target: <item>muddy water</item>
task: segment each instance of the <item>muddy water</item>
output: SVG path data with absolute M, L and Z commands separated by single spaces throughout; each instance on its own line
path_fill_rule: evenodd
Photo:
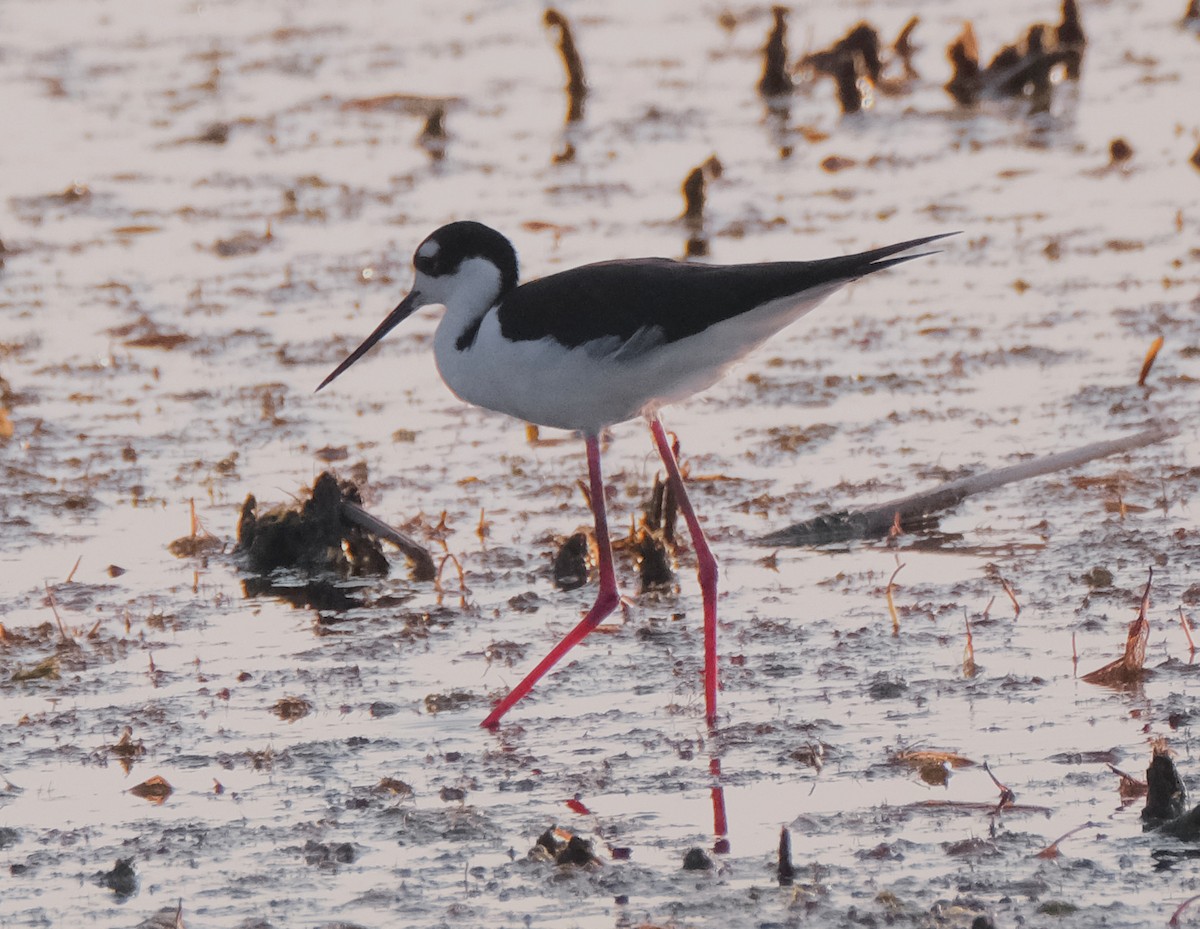
M 942 51 L 970 14 L 984 57 L 1058 11 L 1048 3 L 860 5 L 851 13 L 794 9 L 791 53 L 832 42 L 864 15 L 890 37 L 916 12 L 919 79 L 855 117 L 839 117 L 831 82 L 800 83 L 786 115 L 768 116 L 754 90 L 769 11 L 674 4 L 567 5 L 593 88 L 581 122 L 564 128 L 561 65 L 535 5 L 466 3 L 172 4 L 16 0 L 0 8 L 2 287 L 0 490 L 1 926 L 132 925 L 179 906 L 188 926 L 389 925 L 966 925 L 985 912 L 999 925 L 1138 926 L 1165 922 L 1198 882 L 1182 844 L 1146 835 L 1106 763 L 1140 773 L 1153 737 L 1168 737 L 1186 779 L 1195 777 L 1193 664 L 1176 613 L 1197 603 L 1195 382 L 1200 376 L 1197 123 L 1198 38 L 1176 24 L 1185 3 L 1086 2 L 1084 79 L 1057 87 L 1049 114 L 1015 102 L 955 110 Z M 710 186 L 706 230 L 714 261 L 815 257 L 957 228 L 943 253 L 840 293 L 704 397 L 670 411 L 722 569 L 722 719 L 715 737 L 702 724 L 698 596 L 687 551 L 680 553 L 679 591 L 636 597 L 633 565 L 619 566 L 631 596 L 623 617 L 590 640 L 492 735 L 477 728 L 489 704 L 576 620 L 589 592 L 556 593 L 548 572 L 555 541 L 590 522 L 576 485 L 585 465 L 578 441 L 529 443 L 521 424 L 461 406 L 439 383 L 428 350 L 436 318 L 423 314 L 322 395 L 311 389 L 404 292 L 413 245 L 448 219 L 481 218 L 513 237 L 529 276 L 604 257 L 683 253 L 681 179 L 713 153 L 725 170 Z M 466 583 L 415 584 L 400 561 L 386 580 L 353 584 L 354 609 L 323 612 L 248 593 L 228 553 L 243 496 L 285 502 L 328 464 L 361 482 L 369 509 L 457 557 Z M 1109 437 L 1163 416 L 1179 422 L 1180 437 L 1151 449 L 994 492 L 942 519 L 940 538 L 771 553 L 752 539 L 821 510 L 881 501 L 957 475 Z M 1150 566 L 1155 569 L 1147 680 L 1124 693 L 1080 683 L 1079 674 L 1116 656 Z M 616 523 L 640 508 L 655 471 L 643 428 L 617 427 L 605 455 Z M 554 823 L 593 841 L 601 863 L 581 869 L 526 859 L 536 837 Z M 946 749 L 974 761 L 935 787 L 892 758 L 908 748 Z M 191 502 L 216 547 L 179 559 L 166 546 L 189 531 Z M 775 851 L 781 825 L 791 830 L 797 881 L 778 886 Z M 431 103 L 445 105 L 445 141 L 419 139 Z M 1156 335 L 1166 342 L 1144 388 L 1134 386 L 1144 353 Z M 984 763 L 1016 793 L 1018 806 L 1001 814 Z M 884 591 L 898 561 L 899 636 L 893 636 Z M 129 791 L 156 775 L 173 789 L 160 804 Z M 971 621 L 979 673 L 963 676 L 964 616 Z M 691 847 L 708 849 L 714 870 L 681 870 Z M 1123 136 L 1135 154 L 1110 167 L 1109 143 Z M 1058 836 L 1083 825 L 1051 859 L 1034 856 Z M 715 786 L 723 789 L 728 825 L 714 826 Z M 113 751 L 127 725 L 143 750 Z M 131 858 L 134 883 L 103 878 Z

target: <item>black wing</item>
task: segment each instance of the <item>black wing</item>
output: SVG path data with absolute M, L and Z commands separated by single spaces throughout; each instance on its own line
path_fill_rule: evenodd
M 502 297 L 497 311 L 503 336 L 513 341 L 537 340 L 549 337 L 570 349 L 594 341 L 628 341 L 647 327 L 661 331 L 661 341 L 671 342 L 696 334 L 721 321 L 736 317 L 766 302 L 836 282 L 846 282 L 920 256 L 891 257 L 952 233 L 920 238 L 853 255 L 813 261 L 728 265 L 703 265 L 656 258 L 597 263 L 561 272 L 523 284 Z

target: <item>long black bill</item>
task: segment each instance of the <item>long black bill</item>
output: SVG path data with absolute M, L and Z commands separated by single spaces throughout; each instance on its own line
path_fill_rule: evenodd
M 421 306 L 419 294 L 412 292 L 401 301 L 397 306 L 365 340 L 330 374 L 324 379 L 314 392 L 318 392 L 341 374 L 368 351 L 389 332 Z

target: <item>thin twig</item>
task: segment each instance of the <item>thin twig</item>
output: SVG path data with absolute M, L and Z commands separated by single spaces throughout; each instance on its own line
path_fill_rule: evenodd
M 1001 578 L 1000 581 L 1005 592 L 1012 602 L 1014 609 L 1014 620 L 1020 617 L 1021 608 L 1016 596 L 1014 589 L 1007 579 Z
M 1137 383 L 1139 387 L 1145 386 L 1146 380 L 1158 354 L 1164 343 L 1164 337 L 1158 336 L 1151 345 L 1144 359 Z
M 373 516 L 357 504 L 342 500 L 340 504 L 340 514 L 343 519 L 378 537 L 386 540 L 397 546 L 409 560 L 413 569 L 414 577 L 418 580 L 431 580 L 437 572 L 432 556 L 426 548 L 410 536 L 392 527 Z
M 59 629 L 63 645 L 74 644 L 74 640 L 69 634 L 59 614 L 53 592 L 47 583 L 44 585 L 48 600 L 49 605 L 52 611 Z
M 898 638 L 899 632 L 899 619 L 897 610 L 895 606 L 893 594 L 894 586 L 896 577 L 905 565 L 905 563 L 900 562 L 898 556 L 896 556 L 897 566 L 890 578 L 886 590 L 886 600 L 888 609 L 892 620 L 893 632 L 893 636 Z
M 1194 654 L 1196 650 L 1196 646 L 1191 631 L 1191 625 L 1184 613 L 1181 605 L 1179 609 L 1180 622 L 1189 644 L 1190 653 Z

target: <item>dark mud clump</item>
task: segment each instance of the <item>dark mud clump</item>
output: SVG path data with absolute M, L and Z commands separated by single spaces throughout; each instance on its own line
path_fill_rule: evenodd
M 352 482 L 340 481 L 329 472 L 323 472 L 315 481 L 309 498 L 295 507 L 280 507 L 259 515 L 256 498 L 250 494 L 244 502 L 238 528 L 238 542 L 235 552 L 248 570 L 258 574 L 268 574 L 278 569 L 288 568 L 310 573 L 334 573 L 343 577 L 381 576 L 388 572 L 388 563 L 378 542 L 366 531 L 345 521 L 342 514 L 342 502 L 362 505 L 358 488 Z

